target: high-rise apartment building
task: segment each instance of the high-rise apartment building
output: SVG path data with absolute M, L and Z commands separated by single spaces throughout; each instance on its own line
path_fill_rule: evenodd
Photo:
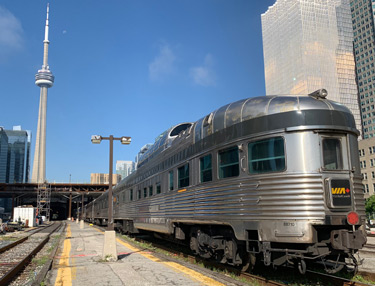
M 21 130 L 21 126 L 14 126 L 12 130 L 6 130 L 0 126 L 0 182 L 5 183 L 26 183 L 29 181 L 30 161 L 30 153 L 31 135 L 30 131 Z
M 123 179 L 125 178 L 129 175 L 134 171 L 135 167 L 135 163 L 131 161 L 125 161 L 117 160 L 116 163 L 116 174 L 120 175 L 122 180 Z
M 266 95 L 293 94 L 308 94 L 316 90 L 323 88 L 327 89 L 329 99 L 342 103 L 350 109 L 354 116 L 358 130 L 362 130 L 360 113 L 358 101 L 358 93 L 355 76 L 355 65 L 353 53 L 353 32 L 351 19 L 350 0 L 278 0 L 261 16 L 262 24 L 263 44 L 265 71 Z
M 362 181 L 364 188 L 364 193 L 365 199 L 375 194 L 375 138 L 370 138 L 363 140 L 359 141 L 359 146 L 360 166 L 363 179 Z
M 374 59 L 375 55 L 375 35 L 374 16 L 375 0 L 351 0 L 350 5 L 354 37 L 354 49 L 356 68 L 358 88 L 361 112 L 363 127 L 363 136 L 365 139 L 375 137 L 375 104 L 374 100 L 375 96 L 375 63 Z

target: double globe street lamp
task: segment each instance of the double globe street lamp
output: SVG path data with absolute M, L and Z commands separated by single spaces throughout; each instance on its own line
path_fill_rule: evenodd
M 107 229 L 110 230 L 114 230 L 113 221 L 113 201 L 112 188 L 113 166 L 113 140 L 117 140 L 121 141 L 121 144 L 128 145 L 131 143 L 131 137 L 121 136 L 123 137 L 113 137 L 115 136 L 111 135 L 108 137 L 103 137 L 99 135 L 92 135 L 91 140 L 92 144 L 100 144 L 102 140 L 109 140 L 110 144 L 109 165 L 109 178 L 108 199 L 108 225 Z
M 103 258 L 108 259 L 106 258 L 110 257 L 117 262 L 117 254 L 116 241 L 114 229 L 113 218 L 113 199 L 112 188 L 113 166 L 113 140 L 120 140 L 121 144 L 128 145 L 131 143 L 131 137 L 124 136 L 120 137 L 114 137 L 112 134 L 108 137 L 103 137 L 99 135 L 92 135 L 91 140 L 92 144 L 100 144 L 102 140 L 109 140 L 110 145 L 109 164 L 109 176 L 108 199 L 108 212 L 107 231 L 105 231 L 105 238 L 103 252 Z

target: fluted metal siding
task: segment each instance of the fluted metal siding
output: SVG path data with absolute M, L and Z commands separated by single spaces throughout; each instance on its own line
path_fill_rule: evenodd
M 277 219 L 281 220 L 290 219 L 324 219 L 325 211 L 324 193 L 321 175 L 291 175 L 283 174 L 278 176 L 248 180 L 238 183 L 237 179 L 228 180 L 224 183 L 212 185 L 205 188 L 191 188 L 184 192 L 171 192 L 161 196 L 156 196 L 129 204 L 119 205 L 116 211 L 115 218 L 121 218 L 130 217 L 134 218 L 163 217 L 176 220 L 180 219 L 205 220 L 242 220 Z
M 354 210 L 360 215 L 364 217 L 365 217 L 365 202 L 363 188 L 362 180 L 360 176 L 355 176 L 353 182 L 354 180 L 354 188 L 355 192 L 354 197 Z

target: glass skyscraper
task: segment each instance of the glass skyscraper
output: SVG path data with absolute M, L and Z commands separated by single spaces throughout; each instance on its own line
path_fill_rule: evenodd
M 350 0 L 277 0 L 261 17 L 262 23 L 263 45 L 265 72 L 266 95 L 295 94 L 307 94 L 324 87 L 328 92 L 328 99 L 339 102 L 349 107 L 355 118 L 358 131 L 362 129 L 358 98 L 358 92 L 356 82 L 355 65 L 353 53 L 353 33 L 350 8 Z
M 7 166 L 8 146 L 8 138 L 3 128 L 1 126 L 0 128 L 0 182 L 4 183 L 5 181 L 6 183 Z
M 374 48 L 375 40 L 374 12 L 375 4 L 375 0 L 351 0 L 350 5 L 354 37 L 354 48 L 358 85 L 361 113 L 363 125 L 363 136 L 365 139 L 375 137 L 375 104 L 374 100 L 375 96 L 375 69 L 374 62 L 375 52 Z
M 116 163 L 116 174 L 118 174 L 122 177 L 120 178 L 123 179 L 125 178 L 133 172 L 135 168 L 135 163 L 131 161 L 125 161 L 117 160 Z
M 30 155 L 31 133 L 28 131 L 21 130 L 21 126 L 16 126 L 11 130 L 6 130 L 0 127 L 0 182 L 5 183 L 25 183 L 29 181 L 30 161 Z

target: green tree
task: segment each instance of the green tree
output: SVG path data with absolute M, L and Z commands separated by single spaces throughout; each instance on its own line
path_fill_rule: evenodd
M 372 216 L 374 212 L 375 214 L 375 195 L 373 195 L 366 200 L 365 209 L 367 214 L 371 216 Z

